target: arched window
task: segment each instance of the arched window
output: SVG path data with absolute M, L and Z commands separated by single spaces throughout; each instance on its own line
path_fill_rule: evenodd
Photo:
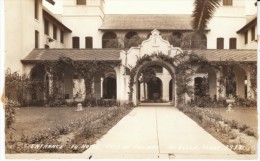
M 197 33 L 192 36 L 191 48 L 200 49 L 206 49 L 207 47 L 207 39 L 206 35 Z
M 107 32 L 103 35 L 102 40 L 102 48 L 118 48 L 118 43 L 116 34 L 113 32 Z
M 125 48 L 129 48 L 133 46 L 138 46 L 140 42 L 140 38 L 137 32 L 131 31 L 132 32 L 128 32 L 125 36 L 124 45 Z
M 80 41 L 79 37 L 73 37 L 72 40 L 72 47 L 75 48 L 79 48 L 80 46 L 79 47 Z
M 217 38 L 217 49 L 224 49 L 224 38 Z
M 235 38 L 230 38 L 229 44 L 229 48 L 232 49 L 236 49 L 236 47 L 237 39 Z
M 85 37 L 85 48 L 93 48 L 93 38 L 91 37 Z

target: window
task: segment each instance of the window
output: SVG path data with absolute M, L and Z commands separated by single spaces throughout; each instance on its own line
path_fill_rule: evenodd
M 64 43 L 64 35 L 63 30 L 60 30 L 60 42 L 63 43 Z
M 39 15 L 38 17 L 39 13 L 39 5 L 38 0 L 34 0 L 34 12 L 35 10 L 34 18 L 37 19 L 38 19 Z
M 72 47 L 75 48 L 79 48 L 79 41 L 80 43 L 79 37 L 73 37 L 72 40 Z
M 224 49 L 224 38 L 217 38 L 217 49 Z
M 85 37 L 85 48 L 93 48 L 93 38 L 91 37 Z
M 235 38 L 230 38 L 229 44 L 229 48 L 232 49 L 236 49 L 236 45 L 237 39 Z
M 244 34 L 244 43 L 247 44 L 248 42 L 248 32 L 247 30 Z
M 49 35 L 49 23 L 45 18 L 44 23 L 44 33 L 47 35 Z
M 53 39 L 55 39 L 56 41 L 57 37 L 57 26 L 55 25 L 53 25 Z
M 39 48 L 39 33 L 36 29 L 35 32 L 35 48 Z
M 133 46 L 138 46 L 139 44 L 137 43 L 141 41 L 139 41 L 140 39 L 140 37 L 137 32 L 131 31 L 132 32 L 128 32 L 125 36 L 124 42 L 124 46 L 125 48 L 129 48 Z
M 76 4 L 77 2 L 77 5 L 86 5 L 86 0 L 77 0 Z
M 251 39 L 252 41 L 255 40 L 255 27 L 254 25 L 251 29 Z
M 113 32 L 107 32 L 103 35 L 102 40 L 102 48 L 118 48 L 118 42 L 116 34 Z
M 232 0 L 223 0 L 223 6 L 232 6 Z

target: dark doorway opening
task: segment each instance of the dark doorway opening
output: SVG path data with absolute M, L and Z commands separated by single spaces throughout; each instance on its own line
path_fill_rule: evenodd
M 160 99 L 161 101 L 162 97 L 162 81 L 158 78 L 154 79 L 156 80 L 151 80 L 147 83 L 148 95 L 148 99 L 151 100 L 156 100 Z
M 103 84 L 103 89 L 104 87 L 103 94 L 103 98 L 106 99 L 115 99 L 117 98 L 117 94 L 116 90 L 117 92 L 116 83 L 116 79 L 111 77 L 108 77 L 104 79 Z

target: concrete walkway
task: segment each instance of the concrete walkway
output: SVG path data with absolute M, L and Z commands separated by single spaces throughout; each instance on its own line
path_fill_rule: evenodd
M 238 156 L 208 133 L 192 120 L 177 109 L 169 106 L 151 106 L 147 106 L 137 107 L 126 116 L 94 145 L 93 145 L 83 153 L 87 158 L 90 156 L 95 159 L 99 159 L 103 158 L 110 159 L 122 158 L 135 159 L 141 158 L 152 159 L 158 158 L 161 159 L 206 159 L 236 159 Z

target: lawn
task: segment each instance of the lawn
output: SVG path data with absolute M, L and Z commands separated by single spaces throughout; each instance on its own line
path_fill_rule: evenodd
M 241 124 L 245 124 L 255 129 L 257 129 L 258 125 L 258 117 L 257 108 L 255 107 L 234 107 L 232 112 L 226 112 L 227 108 L 206 108 L 216 112 L 221 115 L 224 119 L 231 120 L 235 120 L 239 123 Z
M 69 107 L 25 107 L 16 109 L 16 121 L 12 127 L 6 131 L 6 153 L 44 153 L 48 152 L 67 153 L 79 153 L 85 151 L 85 148 L 79 148 L 77 149 L 71 148 L 71 145 L 92 145 L 105 134 L 133 108 L 129 107 L 99 107 L 83 108 L 83 111 L 77 112 L 75 108 Z M 32 144 L 51 145 L 60 145 L 64 148 L 44 149 L 31 148 Z
M 18 141 L 23 133 L 26 136 L 30 136 L 44 130 L 47 130 L 56 125 L 65 125 L 69 123 L 73 120 L 78 119 L 84 116 L 88 113 L 89 114 L 94 114 L 99 111 L 101 111 L 107 109 L 106 107 L 99 107 L 83 108 L 83 111 L 77 112 L 76 113 L 75 108 L 69 107 L 23 107 L 21 108 L 17 108 L 16 111 L 16 120 L 13 126 L 13 128 L 16 130 L 12 130 L 14 139 L 18 139 Z

